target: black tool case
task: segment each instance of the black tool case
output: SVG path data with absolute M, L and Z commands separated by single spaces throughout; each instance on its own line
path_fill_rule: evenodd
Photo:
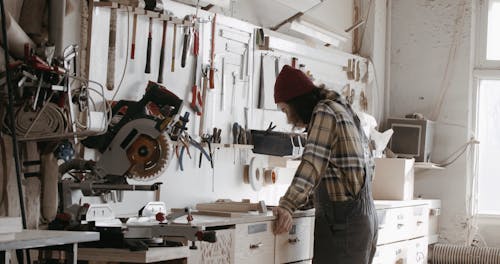
M 260 130 L 251 130 L 252 142 L 254 146 L 253 152 L 257 154 L 263 154 L 275 156 L 289 156 L 294 154 L 293 151 L 294 146 L 297 148 L 305 145 L 306 139 L 305 134 L 301 134 L 281 132 L 274 131 Z

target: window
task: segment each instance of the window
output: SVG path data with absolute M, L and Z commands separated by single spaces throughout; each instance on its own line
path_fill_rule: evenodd
M 498 189 L 500 185 L 500 101 L 500 80 L 481 80 L 479 84 L 478 99 L 478 138 L 481 143 L 478 148 L 479 149 L 478 158 L 478 210 L 480 214 L 500 214 L 499 194 Z
M 476 118 L 475 122 L 476 126 L 477 138 L 481 142 L 477 148 L 476 158 L 477 162 L 477 194 L 477 213 L 484 215 L 500 215 L 500 192 L 497 190 L 500 185 L 500 67 L 500 29 L 500 0 L 483 0 L 478 2 L 478 10 L 476 28 L 477 39 L 476 46 L 476 66 L 474 70 L 474 75 L 476 82 L 475 102 Z
M 500 26 L 500 0 L 481 0 L 479 4 L 477 16 L 477 26 L 476 31 L 477 35 L 476 52 L 476 66 L 480 68 L 493 68 L 500 69 L 500 33 L 498 29 Z
M 486 47 L 487 45 L 486 52 L 486 60 L 500 60 L 500 35 L 498 32 L 500 24 L 500 0 L 490 1 L 488 11 L 487 30 L 487 34 L 486 38 L 487 40 Z

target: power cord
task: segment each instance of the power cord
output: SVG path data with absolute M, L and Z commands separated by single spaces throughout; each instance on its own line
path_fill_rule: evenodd
M 468 148 L 468 147 L 472 145 L 479 144 L 480 142 L 474 138 L 471 138 L 470 140 L 460 147 L 441 163 L 437 163 L 436 165 L 440 167 L 447 167 L 455 162 L 459 157 L 463 155 Z

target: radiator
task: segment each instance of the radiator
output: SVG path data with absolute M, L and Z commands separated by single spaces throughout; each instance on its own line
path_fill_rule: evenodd
M 476 247 L 445 244 L 435 244 L 432 251 L 431 262 L 433 264 L 500 264 L 500 248 Z

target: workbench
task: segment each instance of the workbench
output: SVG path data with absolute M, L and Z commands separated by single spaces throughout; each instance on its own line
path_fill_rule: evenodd
M 217 243 L 195 242 L 196 249 L 189 249 L 189 246 L 177 247 L 154 247 L 144 251 L 130 251 L 126 249 L 79 248 L 78 260 L 92 263 L 120 262 L 127 263 L 149 263 L 167 261 L 187 260 L 187 264 L 216 263 L 220 264 L 227 263 L 286 263 L 290 262 L 309 263 L 312 258 L 313 246 L 314 216 L 314 210 L 294 212 L 294 226 L 290 233 L 274 235 L 274 222 L 276 218 L 271 211 L 264 213 L 230 213 L 216 212 L 206 214 L 194 212 L 192 225 L 201 226 L 208 230 L 216 230 Z M 173 221 L 177 223 L 187 223 L 186 218 L 182 217 Z
M 0 242 L 0 259 L 2 263 L 10 263 L 10 257 L 8 250 L 28 249 L 62 245 L 70 245 L 69 250 L 73 254 L 68 254 L 68 263 L 72 263 L 76 264 L 77 262 L 78 243 L 84 242 L 99 241 L 99 233 L 95 232 L 58 231 L 44 230 L 24 230 L 21 232 L 15 233 L 15 239 L 13 240 Z

